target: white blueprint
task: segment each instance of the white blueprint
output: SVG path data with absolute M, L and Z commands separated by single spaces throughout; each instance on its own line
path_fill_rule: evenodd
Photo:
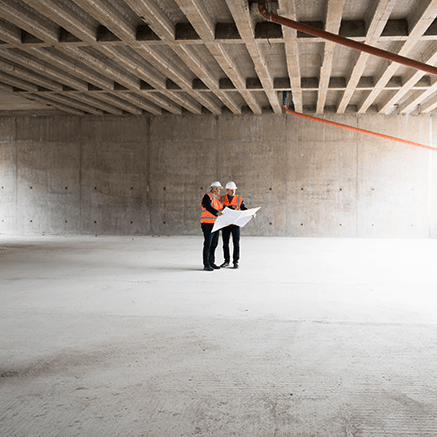
M 219 216 L 216 220 L 213 227 L 212 232 L 214 232 L 228 225 L 233 224 L 243 227 L 250 221 L 253 216 L 261 207 L 243 210 L 233 210 L 229 208 L 226 208 L 222 211 L 223 215 Z

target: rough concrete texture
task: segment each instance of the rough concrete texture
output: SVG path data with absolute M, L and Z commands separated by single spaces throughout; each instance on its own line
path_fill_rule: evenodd
M 435 268 L 437 261 L 437 239 L 359 239 L 243 237 L 241 268 L 207 272 L 201 270 L 201 237 L 28 237 L 0 236 L 0 254 L 0 436 L 124 436 L 171 437 L 175 436 L 388 437 L 410 436 L 433 437 L 437 434 L 436 364 L 437 307 Z
M 425 238 L 437 236 L 437 199 L 436 195 L 437 161 L 433 152 L 285 115 L 241 116 L 169 116 L 144 117 L 1 117 L 0 122 L 0 179 L 0 233 L 38 235 L 42 234 L 155 235 L 196 235 L 200 233 L 199 220 L 200 199 L 212 181 L 218 179 L 224 184 L 229 180 L 235 180 L 249 207 L 263 207 L 255 221 L 250 222 L 244 230 L 246 235 L 261 236 L 324 237 L 407 237 Z M 433 115 L 381 117 L 377 115 L 331 115 L 331 119 L 346 124 L 430 145 L 437 143 L 437 135 Z

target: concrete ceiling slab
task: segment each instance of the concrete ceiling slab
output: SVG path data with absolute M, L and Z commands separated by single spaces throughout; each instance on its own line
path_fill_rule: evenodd
M 258 2 L 254 0 L 85 0 L 0 0 L 0 88 L 7 98 L 2 98 L 2 111 L 13 113 L 21 106 L 43 111 L 47 109 L 83 115 L 100 114 L 181 114 L 260 113 L 271 112 L 281 115 L 282 91 L 291 91 L 290 107 L 297 111 L 323 113 L 368 112 L 391 113 L 394 107 L 402 107 L 403 113 L 416 112 L 425 102 L 427 111 L 433 111 L 437 97 L 434 76 L 366 54 L 268 22 L 257 11 Z M 281 15 L 431 65 L 437 64 L 437 0 L 366 0 L 330 0 L 314 1 L 278 0 L 267 4 Z

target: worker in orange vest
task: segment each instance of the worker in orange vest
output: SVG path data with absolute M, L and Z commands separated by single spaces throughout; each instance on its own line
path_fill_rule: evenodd
M 220 269 L 220 267 L 215 264 L 215 251 L 218 244 L 219 231 L 212 232 L 214 224 L 218 216 L 222 215 L 223 205 L 219 202 L 219 198 L 222 187 L 219 181 L 215 181 L 210 186 L 210 192 L 204 195 L 201 202 L 202 211 L 201 218 L 201 227 L 204 235 L 203 254 L 203 258 L 204 270 L 208 271 L 212 271 L 215 269 Z
M 230 236 L 232 233 L 233 247 L 233 267 L 237 269 L 240 255 L 240 227 L 232 224 L 223 228 L 222 231 L 224 262 L 220 267 L 228 267 L 230 264 L 230 253 L 229 246 Z M 249 209 L 244 205 L 243 196 L 235 195 L 237 187 L 233 181 L 229 181 L 226 185 L 227 194 L 219 199 L 225 208 L 226 207 L 236 210 L 245 210 Z

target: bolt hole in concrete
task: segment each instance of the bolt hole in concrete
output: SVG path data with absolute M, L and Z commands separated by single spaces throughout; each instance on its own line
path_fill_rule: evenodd
M 4 378 L 7 377 L 13 377 L 18 376 L 18 372 L 16 371 L 5 371 L 0 374 L 0 377 Z

